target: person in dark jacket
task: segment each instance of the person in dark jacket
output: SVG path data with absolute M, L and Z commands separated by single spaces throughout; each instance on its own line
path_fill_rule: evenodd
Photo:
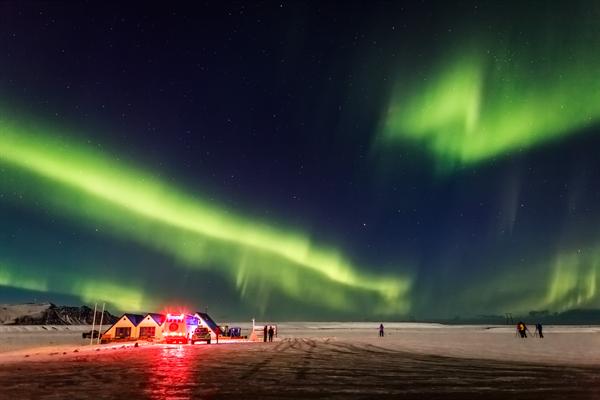
M 382 323 L 381 322 L 379 329 L 379 336 L 382 337 L 384 336 L 384 327 Z
M 527 328 L 524 322 L 520 321 L 517 325 L 517 330 L 521 338 L 527 338 L 526 331 L 527 333 Z
M 539 338 L 543 338 L 543 327 L 541 323 L 537 323 L 536 326 L 536 332 L 538 333 L 539 337 Z
M 267 342 L 268 327 L 265 324 L 264 329 L 264 342 Z
M 273 327 L 271 326 L 270 325 L 268 332 L 269 342 L 272 342 L 273 341 L 274 331 Z

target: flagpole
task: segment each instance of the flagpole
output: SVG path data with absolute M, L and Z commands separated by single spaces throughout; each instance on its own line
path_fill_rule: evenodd
M 97 303 L 95 303 L 94 313 L 93 318 L 93 323 L 91 332 L 90 337 L 90 345 L 93 345 L 93 334 L 95 326 L 96 313 L 97 309 Z
M 101 335 L 103 320 L 103 316 L 105 308 L 105 303 L 103 303 L 102 309 L 100 322 L 99 329 L 97 344 L 100 344 Z M 93 333 L 92 331 L 92 335 L 93 337 Z

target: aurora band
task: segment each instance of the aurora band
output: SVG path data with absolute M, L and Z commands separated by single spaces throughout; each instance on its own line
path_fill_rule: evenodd
M 527 20 L 500 27 L 494 37 L 487 37 L 489 27 L 477 27 L 466 37 L 447 43 L 431 63 L 416 70 L 403 70 L 401 66 L 387 106 L 382 113 L 380 128 L 374 146 L 393 157 L 395 150 L 394 144 L 413 143 L 429 152 L 443 172 L 453 171 L 455 166 L 476 164 L 515 152 L 519 152 L 581 132 L 600 123 L 600 81 L 597 76 L 600 65 L 600 24 L 584 6 L 580 20 L 566 21 L 558 16 L 532 25 L 532 21 Z
M 266 297 L 270 288 L 276 288 L 292 298 L 299 299 L 336 310 L 354 310 L 366 296 L 376 303 L 376 312 L 388 314 L 406 313 L 410 308 L 409 295 L 412 282 L 407 273 L 384 276 L 362 272 L 338 251 L 311 243 L 310 239 L 302 233 L 274 227 L 270 224 L 237 215 L 203 200 L 136 168 L 117 161 L 117 157 L 78 144 L 67 136 L 57 134 L 44 127 L 4 120 L 0 122 L 0 165 L 7 167 L 7 172 L 20 176 L 25 175 L 28 179 L 13 179 L 15 185 L 25 185 L 37 192 L 45 204 L 59 211 L 66 217 L 86 222 L 89 227 L 100 222 L 110 228 L 110 234 L 133 240 L 175 257 L 191 269 L 215 268 L 232 279 L 241 294 L 257 298 Z

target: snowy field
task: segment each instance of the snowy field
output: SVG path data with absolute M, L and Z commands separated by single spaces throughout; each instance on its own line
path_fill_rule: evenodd
M 515 333 L 515 328 L 511 326 L 489 326 L 425 324 L 385 323 L 385 338 L 378 338 L 378 324 L 358 323 L 315 323 L 280 325 L 280 337 L 330 338 L 334 340 L 348 341 L 358 344 L 372 344 L 392 350 L 451 357 L 476 358 L 533 363 L 580 365 L 600 365 L 600 326 L 544 326 L 544 339 L 533 337 L 534 325 L 530 327 L 532 331 L 527 339 L 520 339 Z
M 49 348 L 60 348 L 64 347 L 68 348 L 80 346 L 84 344 L 89 344 L 89 339 L 85 340 L 82 339 L 82 333 L 91 330 L 91 326 L 85 325 L 75 326 L 71 325 L 53 326 L 40 325 L 30 326 L 4 326 L 0 325 L 0 363 L 3 357 L 10 353 L 20 350 L 26 350 L 44 347 Z
M 437 324 L 385 323 L 385 338 L 378 338 L 378 324 L 372 323 L 284 323 L 278 325 L 279 332 L 278 339 L 295 339 L 300 338 L 350 342 L 357 345 L 376 345 L 390 350 L 451 357 L 489 359 L 503 361 L 565 365 L 600 365 L 600 326 L 548 326 L 544 328 L 545 339 L 539 339 L 530 334 L 528 339 L 521 339 L 516 336 L 513 327 L 501 326 L 452 326 Z M 0 326 L 0 362 L 20 358 L 26 354 L 33 356 L 37 353 L 41 356 L 49 352 L 65 351 L 70 352 L 76 349 L 85 352 L 90 339 L 81 339 L 81 333 L 90 330 L 91 326 L 42 326 Z M 242 326 L 244 334 L 248 334 L 252 324 L 233 322 L 228 326 Z
M 512 327 L 466 326 L 447 326 L 435 324 L 386 324 L 386 337 L 378 338 L 378 324 L 358 323 L 278 323 L 279 333 L 275 343 L 250 343 L 184 346 L 145 344 L 138 347 L 118 345 L 87 346 L 80 333 L 90 327 L 0 327 L 0 387 L 22 399 L 58 398 L 110 398 L 121 397 L 159 399 L 232 398 L 371 398 L 387 395 L 397 398 L 442 398 L 453 399 L 517 397 L 521 399 L 579 398 L 584 399 L 600 398 L 600 327 L 545 327 L 545 338 L 517 339 Z M 231 323 L 247 329 L 249 324 Z

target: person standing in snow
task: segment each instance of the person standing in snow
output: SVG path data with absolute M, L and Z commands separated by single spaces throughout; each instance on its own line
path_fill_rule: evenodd
M 525 324 L 523 322 L 519 322 L 517 325 L 517 330 L 521 338 L 527 338 L 526 331 L 527 333 L 527 328 Z
M 272 342 L 273 341 L 274 331 L 273 327 L 271 326 L 270 326 L 268 331 L 269 341 L 270 342 Z
M 536 333 L 538 333 L 539 337 L 539 338 L 543 338 L 543 328 L 541 323 L 537 323 L 536 326 Z
M 264 342 L 267 342 L 268 327 L 265 324 L 264 329 Z
M 384 337 L 384 327 L 382 323 L 381 322 L 379 329 L 379 337 Z

